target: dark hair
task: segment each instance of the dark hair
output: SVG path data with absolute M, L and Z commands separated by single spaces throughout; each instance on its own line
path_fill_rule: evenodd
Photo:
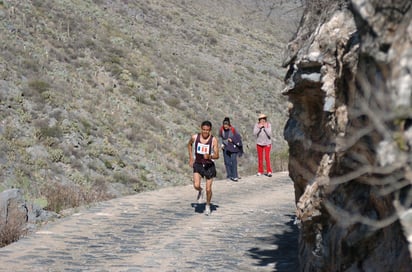
M 230 125 L 230 121 L 229 117 L 225 117 L 223 121 L 223 125 L 224 124 L 226 123 Z
M 210 121 L 206 120 L 207 121 L 203 121 L 201 124 L 201 127 L 206 126 L 210 126 L 208 127 L 212 128 L 212 123 Z

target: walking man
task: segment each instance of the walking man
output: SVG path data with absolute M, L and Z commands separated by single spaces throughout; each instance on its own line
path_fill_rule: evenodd
M 201 203 L 205 192 L 201 186 L 201 179 L 205 177 L 206 179 L 206 203 L 205 214 L 209 216 L 211 212 L 210 205 L 212 197 L 212 188 L 213 178 L 216 177 L 216 168 L 213 160 L 219 159 L 219 154 L 218 141 L 216 137 L 212 136 L 211 132 L 212 128 L 212 125 L 210 121 L 203 121 L 201 125 L 201 132 L 196 134 L 192 135 L 188 143 L 189 163 L 190 167 L 193 167 L 193 183 L 194 189 L 198 191 L 197 201 Z M 193 144 L 195 144 L 195 156 L 193 156 Z

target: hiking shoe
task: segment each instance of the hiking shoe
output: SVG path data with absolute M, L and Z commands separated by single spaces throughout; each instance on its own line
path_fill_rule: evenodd
M 203 189 L 198 192 L 197 200 L 198 204 L 204 203 L 203 202 L 204 197 L 204 193 Z
M 205 208 L 205 215 L 209 216 L 211 213 L 210 205 L 206 205 Z

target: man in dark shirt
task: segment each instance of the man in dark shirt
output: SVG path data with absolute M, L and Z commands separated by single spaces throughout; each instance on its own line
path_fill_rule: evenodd
M 201 180 L 204 176 L 206 179 L 206 203 L 205 214 L 210 215 L 211 211 L 210 206 L 212 195 L 212 188 L 213 178 L 216 177 L 216 168 L 213 160 L 219 159 L 219 154 L 218 141 L 216 137 L 213 137 L 211 133 L 212 125 L 210 121 L 204 121 L 201 125 L 201 132 L 196 134 L 192 135 L 188 143 L 189 163 L 190 167 L 193 167 L 193 183 L 194 187 L 198 192 L 198 202 L 201 202 L 203 197 L 203 189 L 201 186 Z M 195 143 L 195 156 L 193 156 L 193 143 Z

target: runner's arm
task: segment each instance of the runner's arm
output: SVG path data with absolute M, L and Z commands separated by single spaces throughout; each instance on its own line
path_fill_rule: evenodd
M 188 149 L 189 159 L 189 164 L 192 168 L 194 160 L 193 155 L 193 144 L 195 140 L 194 141 L 194 136 L 193 134 L 188 142 L 188 146 L 187 144 Z
M 212 145 L 213 151 L 213 156 L 211 158 L 216 160 L 217 159 L 219 158 L 219 150 L 218 141 L 216 137 L 213 137 Z

